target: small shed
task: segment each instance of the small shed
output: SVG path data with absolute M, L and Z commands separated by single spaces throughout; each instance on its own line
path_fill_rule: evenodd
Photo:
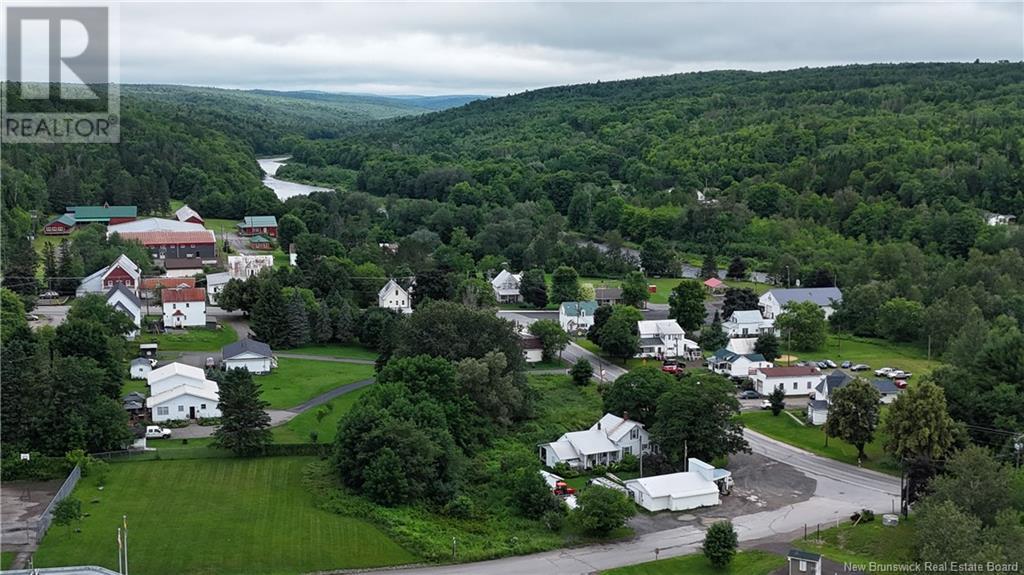
M 796 549 L 792 549 L 787 553 L 788 567 L 788 571 L 789 575 L 821 575 L 822 571 L 822 556 L 816 553 L 808 552 Z
M 263 235 L 259 234 L 251 237 L 249 241 L 249 246 L 251 249 L 266 250 L 270 250 L 273 248 L 271 240 L 267 237 Z
M 130 377 L 134 380 L 146 380 L 148 375 L 152 370 L 152 365 L 151 360 L 143 357 L 139 357 L 132 360 L 130 367 Z
M 146 358 L 155 359 L 157 355 L 158 347 L 158 343 L 144 343 L 139 345 L 139 356 Z
M 246 338 L 225 346 L 222 350 L 222 362 L 225 370 L 234 369 L 245 369 L 254 374 L 262 374 L 269 373 L 276 363 L 269 344 Z

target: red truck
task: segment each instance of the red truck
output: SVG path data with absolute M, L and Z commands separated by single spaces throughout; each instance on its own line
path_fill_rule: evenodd
M 681 375 L 684 368 L 675 360 L 664 360 L 661 367 L 661 371 L 672 375 Z

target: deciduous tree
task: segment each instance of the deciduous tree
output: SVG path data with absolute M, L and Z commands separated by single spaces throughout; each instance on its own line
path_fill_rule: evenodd
M 552 276 L 551 296 L 550 300 L 559 304 L 566 301 L 577 301 L 579 297 L 580 288 L 578 275 L 575 269 L 567 266 L 561 266 L 555 270 Z
M 826 327 L 824 311 L 815 302 L 789 302 L 785 307 L 783 313 L 776 318 L 776 328 L 780 329 L 785 339 L 792 342 L 793 347 L 798 350 L 813 351 L 824 345 L 826 338 Z
M 653 366 L 644 366 L 629 371 L 612 382 L 605 390 L 602 397 L 605 411 L 641 422 L 649 429 L 654 424 L 659 398 L 674 385 L 675 379 L 670 375 Z
M 703 303 L 707 293 L 698 282 L 691 280 L 683 280 L 673 289 L 669 296 L 669 317 L 676 320 L 683 329 L 689 332 L 699 330 L 704 323 L 707 312 Z
M 622 526 L 625 522 L 636 513 L 635 505 L 625 494 L 620 491 L 596 485 L 592 485 L 583 489 L 577 496 L 578 507 L 573 511 L 571 516 L 584 532 L 595 535 L 605 535 Z
M 858 459 L 863 461 L 867 457 L 864 451 L 864 446 L 872 441 L 879 419 L 879 411 L 880 393 L 869 383 L 861 378 L 856 380 L 834 391 L 830 391 L 830 404 L 824 430 L 828 436 L 838 438 L 855 446 L 858 451 Z
M 525 271 L 520 282 L 520 294 L 525 302 L 539 309 L 546 307 L 548 302 L 548 296 L 546 280 L 542 269 L 535 268 Z
M 569 335 L 562 329 L 560 324 L 554 320 L 539 320 L 529 325 L 529 332 L 540 340 L 543 349 L 542 352 L 544 361 L 551 361 L 564 350 L 570 340 Z
M 710 462 L 715 458 L 737 452 L 750 450 L 742 433 L 742 424 L 738 419 L 740 405 L 735 396 L 735 387 L 728 379 L 715 374 L 705 373 L 698 375 L 690 375 L 681 383 L 673 386 L 657 400 L 656 419 L 651 429 L 652 440 L 656 442 L 672 464 L 679 468 L 684 465 L 686 456 L 694 457 Z

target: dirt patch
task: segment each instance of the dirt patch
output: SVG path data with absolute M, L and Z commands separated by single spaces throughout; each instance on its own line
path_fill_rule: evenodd
M 12 551 L 24 550 L 26 547 L 35 548 L 35 528 L 39 518 L 64 481 L 62 479 L 44 482 L 22 481 L 7 482 L 0 484 L 0 523 L 2 527 L 0 538 L 2 549 Z
M 639 513 L 630 522 L 630 526 L 639 534 L 666 530 L 689 524 L 694 526 L 705 525 L 712 519 L 729 519 L 762 511 L 770 511 L 810 499 L 813 495 L 817 482 L 790 466 L 756 454 L 737 454 L 730 457 L 729 469 L 732 473 L 735 484 L 732 494 L 721 498 L 721 505 L 679 512 Z

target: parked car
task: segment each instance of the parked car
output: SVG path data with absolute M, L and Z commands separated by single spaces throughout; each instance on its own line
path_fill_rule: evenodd
M 886 377 L 890 375 L 896 369 L 889 367 L 885 367 L 875 370 L 874 373 L 875 375 L 881 377 Z
M 797 361 L 795 365 L 799 367 L 804 367 L 808 365 L 808 362 L 804 361 Z
M 760 394 L 753 390 L 747 390 L 740 392 L 739 397 L 741 399 L 756 399 L 760 398 Z
M 170 438 L 172 433 L 170 429 L 154 425 L 146 426 L 145 437 L 148 439 L 165 439 Z
M 894 379 L 904 379 L 902 380 L 908 379 L 912 377 L 912 373 L 910 373 L 897 369 L 893 369 L 888 375 L 889 378 Z
M 829 362 L 823 361 L 818 361 L 814 363 L 818 368 L 823 369 L 829 368 L 828 363 Z
M 851 367 L 850 366 L 851 371 L 865 371 L 870 369 L 870 366 L 866 364 L 856 364 Z
M 828 366 L 826 367 L 834 369 L 838 367 L 836 363 L 829 359 L 827 359 L 823 362 Z
M 896 387 L 900 389 L 905 389 L 907 386 L 907 381 L 904 379 L 894 379 L 893 382 Z
M 661 371 L 673 375 L 681 375 L 683 372 L 683 366 L 679 365 L 677 361 L 669 359 L 670 360 L 664 360 L 661 367 Z
M 771 401 L 768 399 L 764 399 L 761 403 L 760 407 L 762 410 L 766 410 L 771 409 Z M 785 403 L 782 404 L 783 408 L 785 407 Z
M 851 361 L 846 360 L 848 361 L 843 361 L 839 366 L 845 369 L 850 369 L 852 365 Z

